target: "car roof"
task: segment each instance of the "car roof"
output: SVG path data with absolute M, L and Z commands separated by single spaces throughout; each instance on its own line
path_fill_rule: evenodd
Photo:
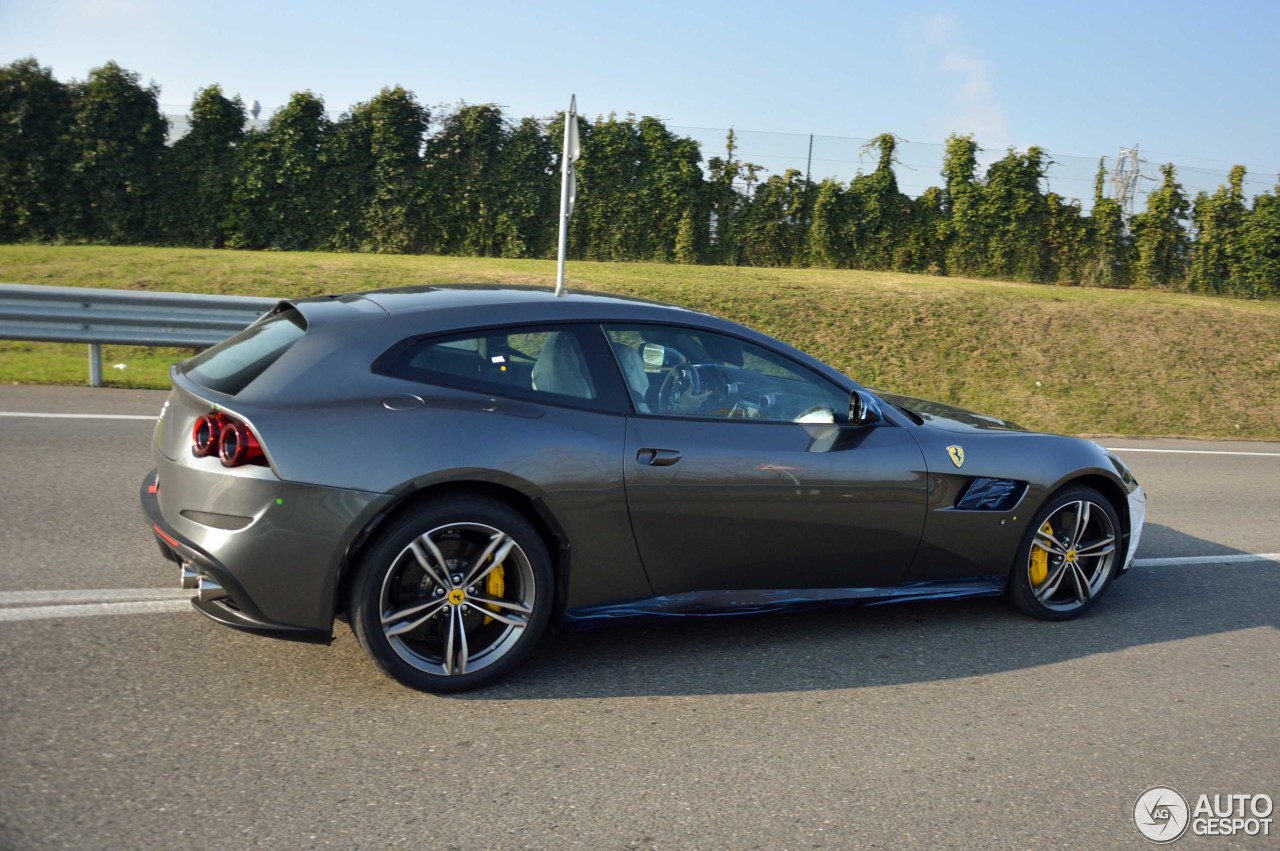
M 751 335 L 756 333 L 728 320 L 688 308 L 637 298 L 599 293 L 567 291 L 558 297 L 549 288 L 502 284 L 453 284 L 404 287 L 286 301 L 306 317 L 310 331 L 339 327 L 352 330 L 351 321 L 358 321 L 366 331 L 372 330 L 366 321 L 382 318 L 376 333 L 381 336 L 416 335 L 511 324 L 577 322 L 652 322 L 677 324 Z
M 392 317 L 409 313 L 464 308 L 537 307 L 592 306 L 603 316 L 624 316 L 637 307 L 660 308 L 681 313 L 698 313 L 682 307 L 639 298 L 600 293 L 567 290 L 558 297 L 550 287 L 496 283 L 492 284 L 441 284 L 398 287 L 359 292 L 340 297 L 345 300 L 359 298 L 374 303 Z M 299 300 L 304 303 L 328 300 L 334 297 L 323 296 L 318 298 Z M 582 313 L 581 309 L 570 312 Z

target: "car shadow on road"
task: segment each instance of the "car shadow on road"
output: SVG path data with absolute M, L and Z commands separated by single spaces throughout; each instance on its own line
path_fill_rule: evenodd
M 1214 563 L 1136 568 L 1113 584 L 1104 598 L 1089 613 L 1072 621 L 1049 623 L 1026 617 L 999 598 L 836 608 L 783 614 L 616 623 L 601 628 L 568 630 L 545 637 L 538 651 L 510 681 L 455 699 L 492 700 L 794 692 L 914 683 L 996 674 L 1153 644 L 1265 626 L 1276 628 L 1280 609 L 1280 569 L 1272 562 Z M 1151 523 L 1148 532 L 1161 542 L 1160 553 L 1228 555 L 1240 552 Z

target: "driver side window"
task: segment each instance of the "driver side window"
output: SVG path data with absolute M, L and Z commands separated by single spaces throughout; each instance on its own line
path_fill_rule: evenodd
M 725 335 L 676 326 L 638 325 L 608 325 L 604 328 L 637 413 L 643 415 L 778 422 L 836 423 L 848 421 L 849 395 L 838 386 L 789 359 L 757 345 Z

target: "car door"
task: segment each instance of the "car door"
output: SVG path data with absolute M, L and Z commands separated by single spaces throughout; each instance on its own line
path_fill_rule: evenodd
M 847 423 L 848 393 L 787 357 L 747 342 L 697 329 L 634 325 L 605 327 L 616 354 L 621 347 L 636 350 L 645 366 L 647 382 L 639 382 L 621 363 L 637 412 L 628 419 L 623 476 L 633 530 L 647 575 L 657 595 L 710 590 L 886 587 L 903 582 L 915 552 L 925 520 L 927 476 L 921 451 L 909 433 L 889 423 L 864 427 Z M 671 376 L 696 367 L 715 367 L 698 388 L 681 390 Z M 701 397 L 701 408 L 688 403 Z

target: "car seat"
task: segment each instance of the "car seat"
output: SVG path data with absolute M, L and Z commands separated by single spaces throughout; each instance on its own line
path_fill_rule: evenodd
M 585 362 L 576 338 L 571 332 L 549 332 L 532 369 L 531 384 L 534 390 L 585 399 L 595 398 L 595 391 L 585 366 Z
M 612 346 L 637 411 L 641 413 L 650 413 L 650 408 L 646 400 L 650 386 L 649 377 L 645 370 L 642 358 L 635 350 L 622 343 L 614 342 Z

